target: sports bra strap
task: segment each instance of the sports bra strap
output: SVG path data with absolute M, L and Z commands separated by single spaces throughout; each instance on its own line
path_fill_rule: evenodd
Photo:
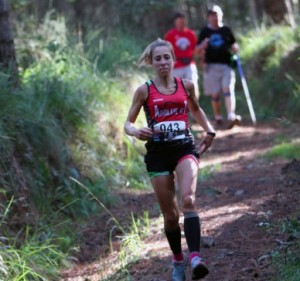
M 151 82 L 153 81 L 149 80 L 145 82 L 147 83 L 146 84 L 149 86 L 153 83 Z

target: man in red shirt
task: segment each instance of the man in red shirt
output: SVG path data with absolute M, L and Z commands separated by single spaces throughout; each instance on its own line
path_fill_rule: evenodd
M 190 29 L 186 27 L 187 25 L 185 15 L 181 13 L 177 13 L 174 18 L 174 28 L 168 31 L 164 38 L 165 40 L 170 42 L 173 46 L 175 52 L 176 60 L 173 72 L 174 76 L 184 79 L 190 79 L 194 84 L 196 97 L 199 98 L 198 75 L 197 68 L 194 60 L 193 59 L 194 51 L 197 44 L 197 38 L 194 32 Z

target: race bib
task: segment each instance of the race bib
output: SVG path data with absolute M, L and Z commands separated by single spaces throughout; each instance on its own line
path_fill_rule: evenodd
M 154 128 L 154 133 L 174 133 L 186 130 L 186 125 L 184 121 L 164 121 L 166 122 L 161 122 L 154 125 L 153 130 Z

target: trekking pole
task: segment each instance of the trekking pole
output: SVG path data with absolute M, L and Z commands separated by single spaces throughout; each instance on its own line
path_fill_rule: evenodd
M 234 59 L 236 60 L 238 69 L 242 84 L 248 107 L 250 112 L 251 120 L 252 118 L 253 125 L 256 125 L 256 118 L 253 106 L 250 95 L 249 91 L 245 77 L 241 63 L 238 55 L 234 55 Z

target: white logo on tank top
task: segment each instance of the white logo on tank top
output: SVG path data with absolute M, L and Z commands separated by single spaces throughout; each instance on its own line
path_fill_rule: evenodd
M 154 107 L 155 117 L 162 117 L 181 114 L 186 114 L 187 112 L 187 101 L 184 101 L 184 103 L 183 107 L 177 107 L 165 108 L 161 108 L 156 105 Z

